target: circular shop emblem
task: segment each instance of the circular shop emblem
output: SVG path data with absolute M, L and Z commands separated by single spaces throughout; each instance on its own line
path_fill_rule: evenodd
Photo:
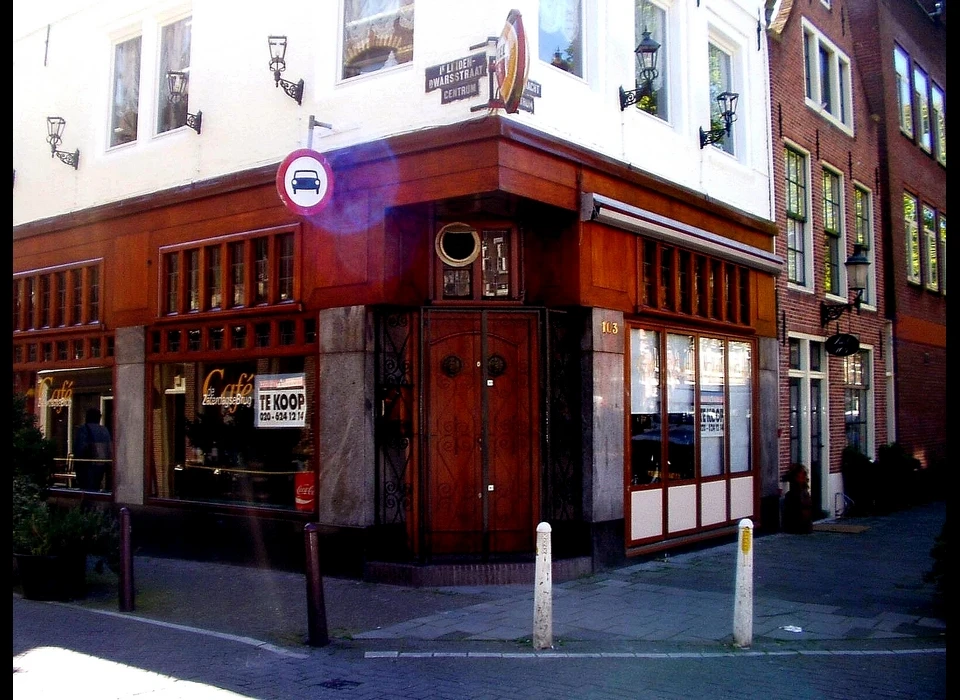
M 520 12 L 514 9 L 509 12 L 505 26 L 496 44 L 496 55 L 494 65 L 494 71 L 498 80 L 501 100 L 507 113 L 516 113 L 519 109 L 520 100 L 527 81 L 529 66 L 526 37 Z
M 318 213 L 329 203 L 333 189 L 333 174 L 331 166 L 323 155 L 310 149 L 299 149 L 289 154 L 279 166 L 276 179 L 278 194 L 286 206 L 297 214 L 308 216 Z

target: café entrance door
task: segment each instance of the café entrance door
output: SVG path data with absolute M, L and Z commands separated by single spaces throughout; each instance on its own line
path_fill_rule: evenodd
M 540 446 L 540 424 L 538 316 L 532 312 L 430 310 L 425 314 L 424 357 L 426 427 L 426 548 L 431 555 L 532 552 L 538 511 Z

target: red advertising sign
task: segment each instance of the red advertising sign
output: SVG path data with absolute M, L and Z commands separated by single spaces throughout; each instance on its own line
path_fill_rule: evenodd
M 509 12 L 505 26 L 496 44 L 496 55 L 494 65 L 494 71 L 499 86 L 500 98 L 507 113 L 516 113 L 519 108 L 522 95 L 527 82 L 529 67 L 529 60 L 526 37 L 520 12 L 514 9 Z
M 306 472 L 298 472 L 294 474 L 295 497 L 295 506 L 298 511 L 313 512 L 316 504 L 316 490 L 314 474 L 311 470 Z

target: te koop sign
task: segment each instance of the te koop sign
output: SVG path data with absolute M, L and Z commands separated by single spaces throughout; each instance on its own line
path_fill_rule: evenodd
M 254 401 L 255 407 L 255 428 L 273 428 L 304 427 L 306 410 L 305 377 L 303 373 L 291 374 L 261 375 L 256 376 Z

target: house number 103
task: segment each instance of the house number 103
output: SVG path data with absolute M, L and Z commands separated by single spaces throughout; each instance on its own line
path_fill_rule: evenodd
M 619 322 L 601 321 L 601 334 L 612 334 L 616 335 L 619 331 Z

